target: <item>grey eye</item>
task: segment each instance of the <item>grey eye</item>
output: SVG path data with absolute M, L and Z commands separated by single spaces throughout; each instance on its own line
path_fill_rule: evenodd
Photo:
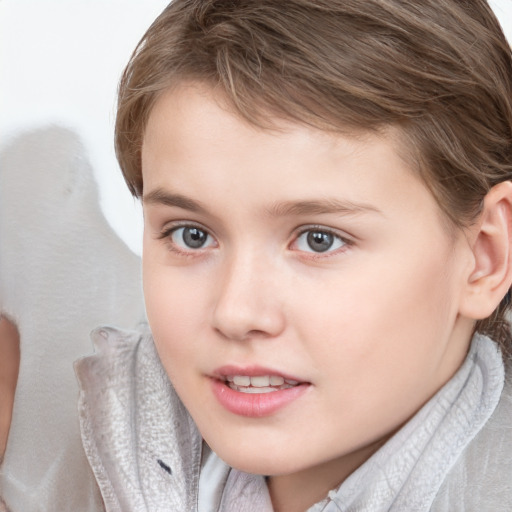
M 302 232 L 297 238 L 295 245 L 298 250 L 308 252 L 321 253 L 338 249 L 346 245 L 346 241 L 340 237 L 331 232 L 317 229 L 313 229 Z
M 171 237 L 173 242 L 180 247 L 188 249 L 199 249 L 208 246 L 212 243 L 212 237 L 205 231 L 199 228 L 192 226 L 186 226 L 175 229 L 172 233 Z
M 334 236 L 330 233 L 319 231 L 309 231 L 306 238 L 308 246 L 312 250 L 316 252 L 324 252 L 331 248 L 333 244 L 334 240 Z

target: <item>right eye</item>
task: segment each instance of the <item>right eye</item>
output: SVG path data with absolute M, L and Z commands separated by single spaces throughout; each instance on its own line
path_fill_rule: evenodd
M 170 239 L 172 243 L 180 249 L 191 250 L 203 249 L 214 245 L 215 242 L 212 236 L 206 231 L 196 226 L 181 226 L 170 230 L 166 236 Z

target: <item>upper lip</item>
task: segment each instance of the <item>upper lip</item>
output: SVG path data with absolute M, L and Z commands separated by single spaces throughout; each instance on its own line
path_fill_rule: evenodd
M 248 376 L 252 377 L 261 376 L 279 376 L 285 379 L 301 382 L 305 382 L 304 379 L 275 369 L 254 365 L 249 366 L 225 365 L 214 370 L 211 375 L 214 378 L 222 380 L 229 376 Z

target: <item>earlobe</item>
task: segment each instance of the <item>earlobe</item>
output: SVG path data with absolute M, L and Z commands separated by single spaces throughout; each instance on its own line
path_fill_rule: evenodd
M 460 312 L 463 316 L 476 320 L 484 319 L 491 315 L 508 291 L 512 283 L 512 182 L 506 181 L 495 186 L 489 191 L 484 200 L 484 205 L 477 223 L 474 228 L 472 249 L 474 261 L 474 265 L 469 276 Z

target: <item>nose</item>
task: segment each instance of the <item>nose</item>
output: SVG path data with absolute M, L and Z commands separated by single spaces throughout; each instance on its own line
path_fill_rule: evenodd
M 213 328 L 224 337 L 233 340 L 241 341 L 256 338 L 270 338 L 278 336 L 284 329 L 285 325 L 284 313 L 277 293 L 280 285 L 279 272 L 270 262 L 265 261 L 253 254 L 246 257 L 235 258 L 226 264 L 219 276 L 219 286 L 213 313 Z

